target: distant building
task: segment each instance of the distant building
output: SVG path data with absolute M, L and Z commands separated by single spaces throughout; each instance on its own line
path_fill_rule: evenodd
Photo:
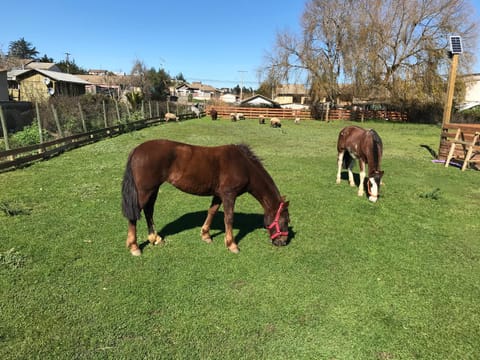
M 224 102 L 227 103 L 233 104 L 234 103 L 238 100 L 238 98 L 237 96 L 233 94 L 227 93 L 228 94 L 224 94 L 219 97 L 219 100 Z
M 128 87 L 129 80 L 127 76 L 111 75 L 106 74 L 104 75 L 94 75 L 90 74 L 88 75 L 76 75 L 80 78 L 88 82 L 90 84 L 86 86 L 86 93 L 93 94 L 103 94 L 111 96 L 115 98 L 120 98 L 122 94 L 122 90 Z
M 475 74 L 464 75 L 463 79 L 465 83 L 465 98 L 463 102 L 457 106 L 459 110 L 465 110 L 470 108 L 476 106 L 480 105 L 480 73 L 473 73 Z
M 306 104 L 308 101 L 308 92 L 303 84 L 281 84 L 275 88 L 276 94 L 274 98 L 274 102 L 275 101 L 282 105 L 285 104 Z
M 468 75 L 464 77 L 464 79 L 466 87 L 465 102 L 480 102 L 480 73 L 476 73 L 474 74 Z
M 193 100 L 197 100 L 206 101 L 211 100 L 218 97 L 220 93 L 215 87 L 197 82 L 191 83 L 183 83 L 176 86 L 173 95 L 178 96 L 179 101 L 186 100 L 184 101 Z
M 240 102 L 240 106 L 247 107 L 271 108 L 280 108 L 280 104 L 262 95 L 257 94 Z
M 35 69 L 28 68 L 21 70 L 12 70 L 7 72 L 8 88 L 9 96 L 11 100 L 20 101 L 45 101 L 50 97 L 55 95 L 74 96 L 83 95 L 86 91 L 85 86 L 90 84 L 89 82 L 73 75 L 51 70 Z

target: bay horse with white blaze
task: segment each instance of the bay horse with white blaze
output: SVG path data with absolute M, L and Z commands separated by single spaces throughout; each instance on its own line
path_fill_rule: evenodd
M 367 188 L 370 201 L 375 202 L 378 200 L 381 181 L 384 172 L 380 170 L 383 150 L 382 140 L 376 131 L 372 129 L 366 129 L 356 126 L 347 126 L 341 130 L 338 137 L 337 148 L 338 154 L 337 161 L 338 169 L 336 181 L 338 185 L 341 181 L 341 176 L 342 166 L 348 170 L 348 178 L 351 186 L 355 186 L 352 168 L 354 164 L 354 159 L 359 159 L 360 175 L 360 183 L 358 189 L 358 196 L 364 196 L 364 182 L 366 174 L 365 165 L 368 164 L 368 175 Z
M 151 244 L 161 244 L 163 240 L 155 229 L 153 218 L 154 206 L 160 185 L 166 182 L 187 193 L 204 196 L 213 196 L 213 198 L 200 234 L 203 241 L 211 244 L 210 227 L 214 216 L 222 203 L 224 207 L 225 245 L 232 253 L 238 253 L 239 249 L 234 239 L 233 230 L 234 207 L 236 198 L 242 194 L 248 192 L 257 199 L 264 209 L 264 225 L 268 231 L 273 244 L 277 246 L 286 245 L 288 241 L 289 203 L 279 192 L 273 180 L 255 154 L 246 144 L 210 147 L 198 146 L 163 139 L 144 142 L 132 150 L 128 159 L 122 185 L 122 208 L 124 216 L 128 219 L 128 231 L 126 244 L 133 256 L 141 255 L 141 251 L 137 243 L 136 224 L 143 209 L 148 229 L 148 239 Z

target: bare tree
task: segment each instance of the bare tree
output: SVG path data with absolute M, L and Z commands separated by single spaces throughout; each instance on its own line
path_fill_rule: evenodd
M 444 76 L 447 72 L 449 59 L 447 55 L 449 35 L 460 35 L 468 46 L 464 55 L 464 66 L 473 56 L 476 37 L 476 25 L 472 18 L 471 2 L 466 0 L 311 0 L 306 5 L 301 24 L 302 34 L 281 33 L 277 35 L 276 50 L 267 59 L 267 67 L 274 65 L 277 73 L 289 74 L 295 71 L 303 71 L 310 82 L 314 101 L 324 97 L 332 101 L 343 92 L 342 82 L 351 84 L 352 96 L 367 98 L 382 98 L 400 102 L 415 101 L 437 101 L 443 96 Z

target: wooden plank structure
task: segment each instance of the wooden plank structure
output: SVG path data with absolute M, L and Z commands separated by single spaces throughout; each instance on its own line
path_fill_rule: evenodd
M 211 108 L 215 108 L 218 114 L 219 118 L 230 119 L 230 113 L 242 113 L 248 119 L 258 119 L 260 115 L 264 115 L 266 118 L 277 117 L 283 119 L 294 119 L 298 117 L 303 120 L 311 120 L 312 118 L 309 110 L 263 108 L 245 107 L 239 107 L 223 105 L 217 106 L 208 106 L 206 110 L 207 114 L 209 114 Z M 330 109 L 328 112 L 327 118 L 322 118 L 322 120 L 334 121 L 335 120 L 341 120 L 362 121 L 368 119 L 383 119 L 396 122 L 407 122 L 407 114 L 396 111 L 387 111 L 381 110 L 377 111 L 369 110 L 360 110 L 336 109 Z
M 462 171 L 469 167 L 472 168 L 477 168 L 474 163 L 480 163 L 480 124 L 469 124 L 447 123 L 442 126 L 442 130 L 438 155 L 438 159 L 445 161 L 446 168 L 453 159 L 462 163 Z

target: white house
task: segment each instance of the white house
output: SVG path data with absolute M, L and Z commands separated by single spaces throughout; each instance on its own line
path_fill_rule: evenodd
M 470 108 L 474 106 L 480 105 L 480 73 L 474 73 L 476 74 L 465 75 L 464 80 L 466 87 L 465 98 L 463 103 L 458 106 L 459 110 L 464 110 Z
M 237 96 L 233 94 L 227 93 L 229 94 L 224 94 L 220 96 L 220 100 L 226 103 L 235 103 L 237 100 Z

